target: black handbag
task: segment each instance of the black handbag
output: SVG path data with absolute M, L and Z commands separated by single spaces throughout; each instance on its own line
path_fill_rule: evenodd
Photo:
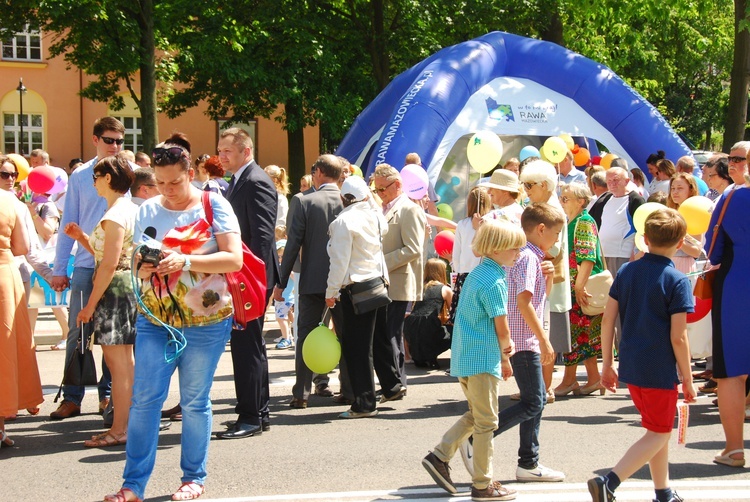
M 88 386 L 93 385 L 97 385 L 98 381 L 93 353 L 88 347 L 81 348 L 80 337 L 77 346 L 69 363 L 65 369 L 62 385 Z
M 355 314 L 361 314 L 366 313 L 391 303 L 388 293 L 388 288 L 385 280 L 382 276 L 370 279 L 363 282 L 354 283 L 346 287 L 345 289 L 351 301 Z

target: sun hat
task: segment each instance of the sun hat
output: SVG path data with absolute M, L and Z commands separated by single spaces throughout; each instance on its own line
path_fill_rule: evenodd
M 506 169 L 497 169 L 491 176 L 488 182 L 479 183 L 478 186 L 488 188 L 493 188 L 515 193 L 520 192 L 518 177 L 514 172 Z

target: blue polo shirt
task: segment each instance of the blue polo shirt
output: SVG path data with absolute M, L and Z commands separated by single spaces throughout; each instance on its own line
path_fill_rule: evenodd
M 501 353 L 494 325 L 494 318 L 506 315 L 508 297 L 505 272 L 502 266 L 493 260 L 485 257 L 467 276 L 461 290 L 451 343 L 451 377 L 465 377 L 486 373 L 501 379 Z
M 619 352 L 619 379 L 626 383 L 646 388 L 673 389 L 678 382 L 675 356 L 671 342 L 671 315 L 682 312 L 689 313 L 694 312 L 694 299 L 689 279 L 675 268 L 671 259 L 660 255 L 648 253 L 639 260 L 627 263 L 619 269 L 610 291 L 610 297 L 618 301 L 622 330 Z

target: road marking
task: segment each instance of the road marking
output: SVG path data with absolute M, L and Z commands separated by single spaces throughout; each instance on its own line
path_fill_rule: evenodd
M 302 501 L 317 500 L 351 502 L 383 500 L 415 501 L 424 502 L 462 502 L 471 500 L 470 493 L 466 492 L 451 497 L 441 488 L 417 489 L 403 489 L 361 491 L 274 495 L 214 499 L 210 498 L 204 500 L 216 502 L 261 502 L 284 501 Z M 698 480 L 676 481 L 672 480 L 671 486 L 678 491 L 681 497 L 693 501 L 705 500 L 710 501 L 721 500 L 725 502 L 734 501 L 750 500 L 750 481 L 740 480 L 722 480 L 706 481 Z M 585 483 L 515 483 L 507 485 L 518 490 L 518 502 L 578 502 L 591 500 Z M 618 501 L 635 501 L 652 500 L 654 496 L 653 486 L 651 482 L 642 481 L 628 482 L 622 484 L 616 493 Z

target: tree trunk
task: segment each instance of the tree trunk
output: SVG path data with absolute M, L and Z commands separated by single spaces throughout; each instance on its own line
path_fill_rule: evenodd
M 561 46 L 564 46 L 563 30 L 563 25 L 559 10 L 558 0 L 551 0 L 542 3 L 542 10 L 547 12 L 547 19 L 544 20 L 545 22 L 540 30 L 540 38 L 543 40 L 555 43 Z
M 740 26 L 745 22 L 746 14 L 747 0 L 734 0 L 735 10 L 735 33 L 734 54 L 731 75 L 729 106 L 722 148 L 723 152 L 729 152 L 734 143 L 743 140 L 745 131 L 748 105 L 748 72 L 750 53 L 750 31 L 744 26 Z
M 370 47 L 370 51 L 373 63 L 374 75 L 379 89 L 382 90 L 390 83 L 390 61 L 387 46 L 387 35 L 385 29 L 385 8 L 383 0 L 372 0 L 373 15 L 372 20 L 372 43 Z
M 287 127 L 288 151 L 288 171 L 292 189 L 292 193 L 296 193 L 299 189 L 299 181 L 302 176 L 306 174 L 304 135 L 304 128 L 295 124 L 302 124 L 301 107 L 297 104 L 288 101 L 285 105 L 285 111 Z
M 155 56 L 156 52 L 154 26 L 154 9 L 153 0 L 140 0 L 142 17 L 139 21 L 141 27 L 140 60 L 140 85 L 141 89 L 140 104 L 140 111 L 142 119 L 142 135 L 144 152 L 150 153 L 158 142 L 157 101 L 155 67 Z

